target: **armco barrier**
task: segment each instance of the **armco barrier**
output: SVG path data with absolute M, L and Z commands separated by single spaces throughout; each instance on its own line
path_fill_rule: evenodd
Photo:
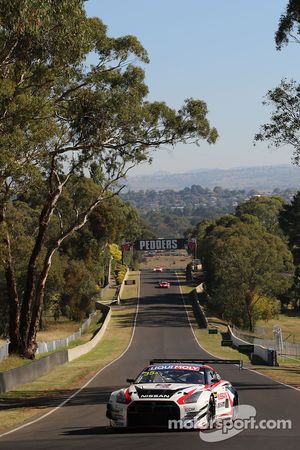
M 60 365 L 73 360 L 92 350 L 101 340 L 107 328 L 111 315 L 111 309 L 109 306 L 101 304 L 100 302 L 96 302 L 96 309 L 101 310 L 105 317 L 100 330 L 93 339 L 86 343 L 68 350 L 59 351 L 53 354 L 47 355 L 40 359 L 26 365 L 4 372 L 0 372 L 0 392 L 6 392 L 12 389 L 18 385 L 28 383 L 45 374 L 56 366 Z

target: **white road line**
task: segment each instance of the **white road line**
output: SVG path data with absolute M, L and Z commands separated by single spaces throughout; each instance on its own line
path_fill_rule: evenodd
M 219 359 L 219 357 L 215 355 L 214 355 L 208 351 L 203 347 L 202 347 L 197 338 L 193 329 L 193 328 L 188 312 L 182 291 L 180 283 L 178 279 L 178 276 L 176 272 L 176 276 L 179 283 L 181 297 L 184 305 L 189 324 L 191 328 L 192 333 L 196 342 L 201 349 L 210 355 L 218 359 Z M 300 393 L 300 389 L 274 379 L 271 377 L 253 369 L 243 367 L 243 370 L 247 370 L 254 373 L 264 377 L 275 382 L 276 383 L 283 385 Z
M 47 413 L 32 421 L 26 423 L 18 427 L 4 433 L 0 434 L 0 438 L 8 435 L 27 427 L 36 423 L 44 419 L 52 414 L 61 408 L 65 405 L 72 399 L 75 397 L 84 389 L 104 370 L 108 367 L 113 364 L 124 356 L 124 355 L 129 349 L 132 343 L 134 337 L 139 309 L 140 297 L 140 277 L 139 275 L 138 290 L 136 311 L 133 323 L 133 327 L 131 337 L 129 342 L 125 350 L 119 356 L 99 370 L 96 374 L 74 393 L 56 407 Z

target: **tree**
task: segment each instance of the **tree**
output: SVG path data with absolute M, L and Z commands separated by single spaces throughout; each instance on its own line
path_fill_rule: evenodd
M 293 198 L 291 204 L 286 204 L 281 212 L 279 216 L 279 222 L 281 227 L 283 231 L 286 235 L 288 239 L 290 249 L 292 253 L 295 267 L 294 281 L 293 286 L 291 292 L 293 298 L 293 302 L 296 309 L 299 309 L 300 305 L 300 230 L 299 226 L 300 222 L 300 191 Z
M 149 102 L 146 97 L 148 93 L 142 69 L 129 63 L 131 58 L 148 63 L 147 53 L 135 37 L 129 36 L 114 39 L 106 35 L 106 28 L 99 19 L 86 17 L 82 0 L 0 0 L 0 43 L 3 50 L 0 66 L 0 96 L 1 100 L 0 123 L 0 180 L 1 184 L 0 219 L 4 253 L 3 262 L 7 284 L 10 328 L 10 352 L 19 354 L 27 358 L 34 358 L 36 347 L 36 334 L 44 303 L 45 288 L 54 255 L 67 239 L 86 225 L 89 217 L 100 205 L 118 194 L 122 188 L 122 180 L 130 169 L 137 164 L 151 159 L 150 152 L 164 144 L 174 145 L 179 142 L 199 144 L 202 139 L 214 144 L 218 132 L 208 124 L 206 104 L 201 100 L 187 99 L 181 109 L 177 111 L 160 102 Z M 17 196 L 31 188 L 41 191 L 41 204 L 33 238 L 33 243 L 27 263 L 27 271 L 24 291 L 19 295 L 11 250 L 11 236 L 13 221 L 7 219 L 7 210 Z M 87 57 L 92 51 L 98 59 L 95 65 L 87 66 Z M 95 184 L 81 183 L 81 176 L 88 173 Z M 58 225 L 56 233 L 49 235 L 53 223 Z M 65 194 L 69 188 L 72 193 L 72 202 Z M 83 195 L 87 188 L 90 195 Z
M 266 306 L 272 304 L 273 311 L 277 310 L 275 301 L 270 300 L 287 291 L 291 283 L 293 266 L 292 257 L 286 245 L 281 238 L 266 231 L 261 225 L 230 221 L 223 221 L 223 225 L 217 225 L 207 233 L 202 246 L 204 269 L 207 273 L 206 282 L 207 289 L 212 301 L 212 305 L 224 318 L 249 329 L 253 332 L 256 319 L 266 317 Z
M 268 141 L 270 147 L 280 148 L 283 145 L 287 145 L 291 147 L 293 151 L 293 163 L 298 166 L 300 165 L 300 85 L 293 81 L 282 80 L 280 85 L 273 90 L 269 90 L 266 96 L 266 100 L 262 103 L 275 109 L 271 114 L 271 118 L 270 123 L 262 125 L 259 132 L 255 136 L 255 141 Z
M 282 198 L 276 196 L 268 197 L 260 196 L 262 197 L 253 197 L 248 200 L 244 202 L 239 204 L 236 209 L 236 214 L 240 219 L 243 215 L 247 214 L 256 216 L 268 232 L 272 233 L 277 234 L 281 231 L 279 227 L 278 218 L 280 212 L 283 208 L 284 202 Z
M 289 0 L 286 10 L 285 14 L 281 15 L 278 29 L 275 35 L 275 39 L 277 50 L 281 50 L 283 45 L 289 44 L 289 41 L 299 43 L 300 39 L 296 35 L 300 35 L 300 5 L 298 0 Z

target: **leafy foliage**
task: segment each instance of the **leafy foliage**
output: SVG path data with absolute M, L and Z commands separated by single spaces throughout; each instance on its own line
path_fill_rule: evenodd
M 271 299 L 287 291 L 291 283 L 293 266 L 291 254 L 281 238 L 267 232 L 261 225 L 245 223 L 239 219 L 216 224 L 207 232 L 202 244 L 203 265 L 207 275 L 206 282 L 207 290 L 211 298 L 211 306 L 227 320 L 253 331 L 255 322 L 259 318 L 267 317 L 267 309 L 271 315 L 273 311 L 277 311 L 276 302 Z
M 277 48 L 277 50 L 281 50 L 283 45 L 287 45 L 289 41 L 299 43 L 300 39 L 296 35 L 300 35 L 300 5 L 298 0 L 289 0 L 287 5 L 285 14 L 280 17 L 279 26 L 275 36 L 275 40 Z
M 12 351 L 33 359 L 36 348 L 36 334 L 45 301 L 46 283 L 56 254 L 69 238 L 84 227 L 100 205 L 106 209 L 102 235 L 116 204 L 110 200 L 122 190 L 122 180 L 135 164 L 152 159 L 149 153 L 164 144 L 174 145 L 179 142 L 199 144 L 203 139 L 213 144 L 218 138 L 217 130 L 209 125 L 206 102 L 189 98 L 178 111 L 161 102 L 149 102 L 147 98 L 148 90 L 144 80 L 144 71 L 131 61 L 148 63 L 147 53 L 135 36 L 107 37 L 106 27 L 99 18 L 87 18 L 82 0 L 0 0 L 0 43 L 2 51 L 0 61 L 0 214 L 3 256 L 2 261 L 6 279 L 9 308 L 9 331 Z M 28 254 L 24 254 L 25 271 L 23 285 L 18 278 L 18 270 L 13 253 L 12 237 L 17 231 L 9 217 L 10 208 L 20 208 L 14 200 L 20 196 L 24 199 L 34 199 L 36 215 L 30 241 L 24 242 Z M 92 51 L 97 59 L 96 65 L 88 65 L 88 57 Z M 135 212 L 127 208 L 127 218 L 131 217 L 133 224 Z M 85 280 L 85 269 L 79 263 L 78 270 Z M 100 222 L 101 213 L 98 208 L 98 219 L 94 215 L 95 222 Z M 138 228 L 126 231 L 136 234 Z M 109 204 L 111 208 L 110 212 L 104 207 Z M 68 276 L 73 281 L 72 270 Z M 121 225 L 114 220 L 117 229 Z
M 275 109 L 271 114 L 271 118 L 270 123 L 262 125 L 259 133 L 256 134 L 255 139 L 257 141 L 268 141 L 270 146 L 277 148 L 283 145 L 287 145 L 291 147 L 293 151 L 293 163 L 298 166 L 300 161 L 300 85 L 294 81 L 282 80 L 280 85 L 274 89 L 268 91 L 264 104 Z

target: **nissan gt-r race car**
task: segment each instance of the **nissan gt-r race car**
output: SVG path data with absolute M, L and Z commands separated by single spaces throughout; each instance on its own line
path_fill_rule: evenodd
M 111 392 L 106 414 L 110 421 L 110 426 L 121 427 L 155 427 L 209 429 L 217 419 L 232 418 L 234 409 L 238 404 L 238 394 L 235 388 L 227 381 L 223 380 L 220 376 L 209 364 L 238 364 L 241 369 L 242 364 L 239 360 L 171 359 L 159 360 L 155 359 L 141 372 L 135 380 L 127 379 L 131 386 Z

